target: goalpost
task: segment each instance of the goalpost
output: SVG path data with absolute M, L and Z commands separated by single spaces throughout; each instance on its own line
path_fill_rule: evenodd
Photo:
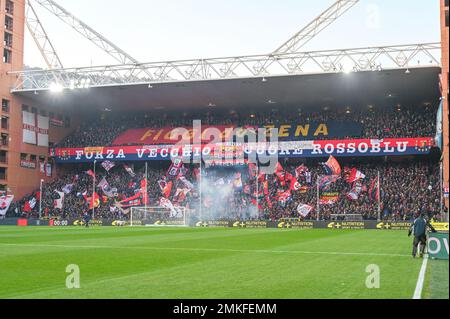
M 188 226 L 188 218 L 189 210 L 184 207 L 175 207 L 172 209 L 166 207 L 156 206 L 154 207 L 132 207 L 130 214 L 130 226 L 162 226 L 183 227 Z

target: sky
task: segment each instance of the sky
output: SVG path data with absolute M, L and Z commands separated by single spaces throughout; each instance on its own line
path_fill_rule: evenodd
M 271 53 L 333 3 L 334 0 L 175 0 L 55 0 L 60 5 L 117 45 L 140 62 L 164 61 L 182 59 L 221 57 Z M 362 0 L 305 46 L 302 50 L 317 50 L 418 43 L 440 42 L 439 0 Z M 64 67 L 75 67 L 118 63 L 60 20 L 38 5 L 33 4 L 62 62 Z M 26 31 L 25 42 L 25 65 L 33 67 L 45 67 L 44 62 L 30 34 Z

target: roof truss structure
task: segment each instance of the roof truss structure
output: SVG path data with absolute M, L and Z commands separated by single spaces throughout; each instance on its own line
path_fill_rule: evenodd
M 49 89 L 54 83 L 55 72 L 60 80 L 59 86 L 69 89 L 80 87 L 79 83 L 89 83 L 89 87 L 96 87 L 120 85 L 150 84 L 176 82 L 220 80 L 242 78 L 264 78 L 273 76 L 294 75 L 317 73 L 329 73 L 371 71 L 420 67 L 440 66 L 441 43 L 428 43 L 418 44 L 334 50 L 302 52 L 298 53 L 242 56 L 220 58 L 185 60 L 146 63 L 142 64 L 110 65 L 92 67 L 45 70 L 15 71 L 9 73 L 16 75 L 17 81 L 12 91 L 33 90 L 42 90 Z
M 62 64 L 30 2 L 28 11 L 31 16 L 27 18 L 27 24 L 50 70 L 33 70 L 8 72 L 16 76 L 17 80 L 12 90 L 14 92 L 26 90 L 47 90 L 56 86 L 60 89 L 71 89 L 120 85 L 150 84 L 174 82 L 220 80 L 242 78 L 250 78 L 321 73 L 371 71 L 429 66 L 440 66 L 441 43 L 429 43 L 318 51 L 298 52 L 300 48 L 360 1 L 358 0 L 338 0 L 315 19 L 271 54 L 201 59 L 140 63 L 118 47 L 52 0 L 27 0 L 27 2 L 34 1 L 52 13 L 114 58 L 120 64 L 77 68 L 62 68 Z

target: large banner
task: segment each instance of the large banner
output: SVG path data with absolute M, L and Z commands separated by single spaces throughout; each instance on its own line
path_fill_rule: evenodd
M 250 126 L 240 127 L 217 125 L 219 126 L 205 126 L 201 125 L 201 135 L 199 129 L 187 128 L 175 128 L 171 127 L 155 128 L 130 129 L 120 135 L 113 141 L 113 145 L 122 145 L 173 144 L 182 141 L 186 144 L 191 144 L 196 142 L 207 143 L 211 142 L 210 133 L 219 131 L 223 140 L 227 142 L 232 141 L 233 131 L 235 130 L 237 136 L 254 135 L 258 128 L 257 126 Z M 269 135 L 269 129 L 278 128 L 278 139 L 281 141 L 294 141 L 321 138 L 332 138 L 340 136 L 357 136 L 361 135 L 362 127 L 360 123 L 351 121 L 337 122 L 339 121 L 326 121 L 328 122 L 294 123 L 286 123 L 274 125 L 266 125 L 262 126 Z
M 22 112 L 23 116 L 23 142 L 25 143 L 32 144 L 36 145 L 36 124 L 35 115 L 36 114 L 24 111 Z
M 38 115 L 37 118 L 38 129 L 37 132 L 37 145 L 40 146 L 48 147 L 49 145 L 49 140 L 48 136 L 49 128 L 49 118 L 47 117 L 42 116 Z
M 23 142 L 26 143 L 46 147 L 48 147 L 49 143 L 48 139 L 49 125 L 49 118 L 44 116 L 38 115 L 25 111 L 22 112 L 23 122 Z
M 211 160 L 218 158 L 244 158 L 251 154 L 277 154 L 281 158 L 309 157 L 348 156 L 384 156 L 428 154 L 434 143 L 434 139 L 430 137 L 422 138 L 393 138 L 380 140 L 376 139 L 334 140 L 280 142 L 275 144 L 260 144 L 202 145 L 187 145 L 181 146 L 165 145 L 97 147 L 79 148 L 50 148 L 50 156 L 55 158 L 56 163 L 77 163 L 107 160 L 112 161 L 134 161 L 169 160 L 173 157 L 183 156 L 193 158 L 199 158 L 202 153 L 204 160 Z

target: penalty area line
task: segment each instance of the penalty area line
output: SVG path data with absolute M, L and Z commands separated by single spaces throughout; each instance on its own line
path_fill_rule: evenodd
M 421 299 L 426 270 L 428 261 L 428 257 L 426 254 L 423 259 L 422 265 L 421 267 L 417 281 L 415 290 L 412 299 Z

